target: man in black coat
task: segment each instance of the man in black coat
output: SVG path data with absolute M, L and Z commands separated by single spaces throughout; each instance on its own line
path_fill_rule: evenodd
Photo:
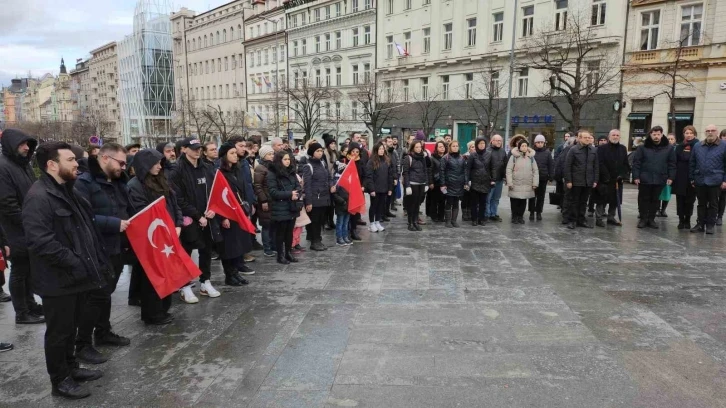
M 671 185 L 676 175 L 676 160 L 675 151 L 663 135 L 663 127 L 655 126 L 650 131 L 645 141 L 634 154 L 632 169 L 632 177 L 639 190 L 638 199 L 638 205 L 641 219 L 636 227 L 641 228 L 649 227 L 655 229 L 659 228 L 654 219 L 660 207 L 660 195 L 664 185 Z
M 530 221 L 535 220 L 535 216 L 538 221 L 542 221 L 542 213 L 544 206 L 544 202 L 548 183 L 554 179 L 554 159 L 551 152 L 546 146 L 546 139 L 542 134 L 535 136 L 534 145 L 535 154 L 534 159 L 537 164 L 539 175 L 539 184 L 535 192 L 535 197 L 530 199 L 528 204 L 530 215 Z
M 395 194 L 395 188 L 398 184 L 398 180 L 400 172 L 400 159 L 399 152 L 395 149 L 394 142 L 394 137 L 388 135 L 385 140 L 385 142 L 387 153 L 391 160 L 391 165 L 394 175 L 394 194 L 387 197 L 387 203 L 385 217 L 390 218 L 396 217 L 397 216 L 390 211 L 396 211 L 395 204 L 396 199 Z
M 52 394 L 74 399 L 87 397 L 90 393 L 76 382 L 93 380 L 102 377 L 101 371 L 80 369 L 74 355 L 74 341 L 89 291 L 101 289 L 108 284 L 110 266 L 104 253 L 103 242 L 95 227 L 90 206 L 73 188 L 78 166 L 76 159 L 68 144 L 61 142 L 50 142 L 40 145 L 35 155 L 42 174 L 29 190 L 23 204 L 22 219 L 31 262 L 31 273 L 34 290 L 42 297 L 46 318 L 45 349 L 46 362 L 52 385 Z
M 597 155 L 595 148 L 592 144 L 594 139 L 591 133 L 586 130 L 580 130 L 577 137 L 577 143 L 570 148 L 566 156 L 563 173 L 566 191 L 568 228 L 573 229 L 577 226 L 588 228 L 594 228 L 587 221 L 585 215 L 589 195 L 592 188 L 596 188 L 599 177 L 599 169 Z
M 615 217 L 619 203 L 618 190 L 622 187 L 623 179 L 627 174 L 629 166 L 626 147 L 620 144 L 620 130 L 614 129 L 609 132 L 608 139 L 608 143 L 602 145 L 597 148 L 597 153 L 599 165 L 599 202 L 597 203 L 596 220 L 596 225 L 600 227 L 605 227 L 605 223 L 603 219 L 605 216 L 605 209 L 608 205 L 607 224 L 612 225 L 621 226 L 621 222 L 616 220 Z
M 111 295 L 115 290 L 124 265 L 134 263 L 129 258 L 132 253 L 129 242 L 124 232 L 129 224 L 129 216 L 133 212 L 128 199 L 128 189 L 125 181 L 126 151 L 124 147 L 115 143 L 106 143 L 101 147 L 97 156 L 88 158 L 89 171 L 79 176 L 75 184 L 75 191 L 90 204 L 94 215 L 94 223 L 100 234 L 112 267 L 113 276 L 106 288 L 89 291 L 85 308 L 79 327 L 76 343 L 76 358 L 86 363 L 99 364 L 108 361 L 106 357 L 93 347 L 93 338 L 96 345 L 128 346 L 131 340 L 114 333 L 111 329 L 110 317 L 111 311 Z
M 9 282 L 9 290 L 16 316 L 16 324 L 27 324 L 44 323 L 43 308 L 35 302 L 31 288 L 30 263 L 21 217 L 22 207 L 26 194 L 36 179 L 30 161 L 37 145 L 37 140 L 19 130 L 8 129 L 3 132 L 0 141 L 2 148 L 2 154 L 0 158 L 0 225 L 5 231 L 11 252 L 11 259 L 12 265 Z

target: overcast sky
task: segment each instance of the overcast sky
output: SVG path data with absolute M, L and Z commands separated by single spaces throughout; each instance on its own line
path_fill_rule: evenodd
M 0 85 L 9 85 L 12 78 L 27 76 L 29 70 L 33 77 L 39 77 L 46 73 L 58 75 L 61 57 L 65 58 L 66 65 L 69 71 L 73 69 L 77 58 L 88 58 L 90 50 L 112 41 L 120 40 L 126 35 L 131 34 L 133 27 L 133 16 L 136 0 L 0 0 L 0 72 Z M 199 13 L 226 3 L 231 0 L 170 0 L 174 10 L 186 7 Z

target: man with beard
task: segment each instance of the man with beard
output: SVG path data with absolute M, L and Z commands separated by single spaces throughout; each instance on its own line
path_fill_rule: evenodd
M 634 154 L 632 169 L 632 175 L 634 182 L 638 187 L 638 204 L 640 216 L 640 220 L 637 227 L 642 228 L 649 227 L 655 229 L 659 228 L 655 221 L 656 212 L 659 210 L 660 204 L 659 198 L 664 185 L 671 185 L 676 175 L 676 161 L 675 150 L 669 145 L 668 141 L 663 135 L 663 128 L 657 125 L 651 129 L 647 138 Z
M 695 185 L 698 202 L 697 210 L 698 214 L 698 222 L 691 232 L 703 232 L 705 224 L 705 234 L 713 234 L 718 214 L 718 202 L 721 191 L 726 190 L 726 142 L 720 140 L 716 126 L 711 124 L 706 127 L 706 137 L 703 142 L 695 145 L 690 160 L 690 170 L 689 174 L 693 185 Z
M 156 150 L 164 155 L 164 157 L 162 160 L 162 167 L 167 175 L 175 168 L 177 159 L 175 144 L 170 142 L 163 142 L 156 145 Z
M 141 146 L 139 143 L 133 143 L 129 144 L 124 147 L 128 155 L 134 155 L 140 150 Z
M 238 171 L 238 179 L 244 183 L 244 190 L 245 196 L 241 198 L 248 203 L 253 209 L 257 201 L 254 192 L 252 174 L 252 169 L 248 157 L 251 154 L 247 148 L 247 144 L 243 137 L 239 136 L 233 136 L 227 142 L 234 144 L 239 160 L 237 167 Z M 263 250 L 263 246 L 256 240 L 256 234 L 252 234 L 252 250 Z M 240 268 L 239 272 L 242 274 L 248 274 L 255 273 L 249 267 L 245 266 Z M 244 258 L 245 262 L 255 262 L 255 257 L 250 254 L 245 254 Z M 251 221 L 256 225 L 256 218 Z M 252 213 L 247 216 L 253 217 Z
M 400 161 L 399 152 L 395 148 L 394 142 L 395 138 L 389 135 L 385 140 L 386 149 L 391 161 L 391 166 L 394 171 L 394 191 L 398 184 Z M 395 193 L 387 196 L 388 204 L 387 202 L 385 217 L 393 218 L 397 216 L 390 211 L 396 211 L 395 204 Z
M 605 223 L 602 218 L 605 217 L 605 209 L 608 205 L 607 224 L 621 226 L 621 222 L 615 219 L 617 208 L 619 204 L 618 191 L 622 186 L 623 179 L 627 174 L 629 165 L 628 164 L 627 150 L 625 146 L 620 144 L 620 130 L 614 129 L 609 132 L 608 139 L 608 143 L 601 145 L 597 149 L 597 153 L 599 168 L 599 201 L 597 202 L 596 223 L 597 227 L 605 227 Z
M 126 346 L 130 345 L 130 340 L 114 333 L 111 328 L 110 318 L 111 310 L 111 295 L 115 290 L 125 264 L 132 264 L 130 244 L 124 232 L 129 224 L 128 218 L 132 211 L 128 199 L 128 189 L 126 184 L 124 171 L 126 167 L 126 149 L 117 143 L 107 143 L 102 146 L 97 156 L 88 158 L 89 171 L 79 176 L 75 186 L 76 193 L 90 203 L 94 216 L 93 221 L 102 238 L 102 243 L 111 264 L 113 276 L 106 287 L 92 290 L 88 292 L 85 306 L 79 326 L 76 344 L 76 358 L 86 363 L 95 364 L 105 363 L 108 359 L 93 346 L 95 339 L 95 345 Z
M 503 138 L 498 134 L 494 134 L 491 138 L 491 142 L 487 150 L 491 154 L 492 168 L 492 172 L 491 177 L 495 184 L 491 186 L 490 190 L 487 197 L 486 208 L 486 216 L 492 221 L 501 222 L 502 220 L 498 213 L 498 207 L 503 188 L 504 180 L 506 175 L 507 157 L 506 151 L 503 147 Z
M 26 196 L 21 217 L 30 255 L 33 287 L 42 298 L 46 314 L 45 355 L 47 368 L 52 384 L 52 395 L 73 399 L 85 398 L 91 394 L 77 382 L 94 380 L 103 376 L 101 371 L 80 368 L 74 356 L 74 339 L 85 307 L 88 292 L 105 286 L 110 278 L 108 274 L 109 266 L 102 247 L 102 239 L 95 228 L 90 205 L 74 189 L 78 166 L 75 157 L 68 144 L 61 142 L 48 142 L 39 146 L 36 153 L 37 162 L 42 173 L 40 179 L 33 184 Z
M 3 132 L 0 141 L 2 148 L 2 156 L 0 156 L 0 225 L 6 234 L 10 250 L 10 259 L 12 266 L 9 281 L 9 290 L 15 312 L 17 324 L 29 324 L 44 323 L 43 307 L 36 303 L 31 288 L 30 263 L 22 221 L 21 213 L 24 200 L 28 191 L 37 179 L 29 162 L 37 145 L 37 140 L 19 130 L 13 129 L 8 129 Z

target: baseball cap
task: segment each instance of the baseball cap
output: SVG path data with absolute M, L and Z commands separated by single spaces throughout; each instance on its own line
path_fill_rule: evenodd
M 191 137 L 183 140 L 181 146 L 195 150 L 200 148 L 203 146 L 198 138 L 191 138 Z

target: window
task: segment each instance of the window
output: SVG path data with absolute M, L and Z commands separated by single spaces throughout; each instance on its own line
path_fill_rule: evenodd
M 365 26 L 364 29 L 364 44 L 368 45 L 369 44 L 371 43 L 371 26 Z
M 372 6 L 372 0 L 364 0 L 364 6 L 366 10 L 370 9 Z
M 216 39 L 213 44 L 210 45 L 218 44 L 216 45 L 220 44 L 221 40 L 220 33 L 221 32 L 217 31 L 216 35 Z M 221 91 L 220 92 L 221 94 Z
M 466 73 L 468 74 L 464 74 L 464 83 L 465 99 L 471 99 L 473 96 L 473 74 L 471 73 Z
M 404 79 L 403 81 L 402 79 L 403 99 L 404 102 L 408 102 L 409 100 L 409 81 L 408 79 Z
M 292 28 L 297 27 L 297 17 L 298 16 L 294 15 L 290 18 L 291 21 Z
M 280 60 L 282 63 L 285 59 L 285 56 L 286 48 L 282 46 L 280 48 Z
M 420 79 L 421 85 L 421 96 L 423 100 L 429 99 L 428 98 L 428 87 L 429 79 L 426 77 Z
M 236 83 L 232 85 L 232 92 L 234 97 L 239 96 L 237 89 L 237 85 Z
M 216 99 L 217 98 L 216 87 L 217 86 L 213 86 L 212 89 L 212 99 Z
M 342 70 L 341 67 L 336 67 L 336 85 L 339 86 L 341 85 L 342 74 Z
M 225 57 L 224 60 L 225 71 L 228 71 L 229 67 L 228 61 L 228 57 Z
M 527 6 L 522 8 L 523 17 L 522 20 L 522 37 L 527 37 L 532 36 L 533 32 L 533 26 L 534 6 Z
M 392 98 L 392 88 L 391 81 L 385 81 L 384 84 L 384 93 L 386 102 L 391 102 Z
M 335 37 L 336 45 L 335 44 L 336 49 L 338 49 L 342 48 L 342 34 L 339 30 L 335 33 Z
M 258 50 L 257 53 L 257 66 L 261 66 L 262 64 L 262 58 L 261 51 Z
M 298 56 L 298 43 L 297 41 L 293 41 L 293 56 Z
M 600 65 L 600 61 L 588 61 L 587 64 L 587 69 L 586 78 L 587 88 L 586 93 L 590 93 L 597 90 L 601 84 L 599 83 L 600 77 L 600 71 L 599 73 Z
M 424 28 L 423 31 L 423 53 L 426 54 L 430 53 L 431 43 L 431 37 L 430 39 L 431 29 L 429 28 Z
M 660 10 L 654 10 L 656 11 L 645 12 L 641 14 L 641 33 L 640 50 L 652 50 L 658 47 L 659 26 L 660 20 Z
M 308 83 L 307 82 L 308 77 L 307 72 L 308 71 L 304 70 L 302 72 L 302 80 L 304 85 L 307 86 Z
M 318 8 L 314 10 L 314 17 L 316 22 L 320 21 L 320 8 Z
M 341 104 L 340 102 L 336 102 L 335 105 L 335 116 L 336 118 L 340 118 L 341 116 Z
M 304 25 L 306 24 L 306 14 L 307 13 L 303 12 L 301 14 L 301 24 Z
M 354 13 L 358 11 L 359 0 L 351 0 L 352 6 L 352 12 L 354 12 Z
M 358 35 L 359 29 L 357 28 L 353 28 L 352 31 L 353 43 L 353 47 L 358 46 Z
M 230 29 L 230 41 L 234 40 L 235 39 L 234 34 L 234 29 L 232 26 Z
M 264 65 L 268 65 L 269 61 L 269 49 L 265 49 L 264 58 Z
M 359 70 L 358 65 L 353 65 L 352 69 L 353 73 L 353 84 L 356 85 L 359 83 Z
M 275 63 L 277 62 L 277 47 L 273 47 L 272 50 L 272 62 Z
M 207 47 L 208 45 L 208 39 L 206 35 L 204 37 L 204 47 Z
M 441 96 L 442 100 L 446 100 L 449 99 L 449 86 L 450 84 L 448 75 L 445 75 L 441 76 L 441 84 L 442 82 L 441 91 Z
M 518 84 L 518 96 L 522 97 L 526 97 L 527 96 L 528 86 L 528 75 L 529 71 L 528 68 L 524 68 L 520 71 L 519 75 Z
M 387 59 L 392 59 L 393 57 L 393 50 L 394 46 L 393 41 L 393 36 L 387 36 L 386 39 L 386 51 Z
M 294 84 L 295 88 L 298 88 L 299 78 L 299 73 L 300 72 L 296 71 L 294 73 Z
M 227 32 L 225 28 L 223 31 L 223 33 L 222 42 L 226 42 L 227 40 Z
M 369 63 L 365 63 L 367 64 L 364 64 L 364 82 L 366 83 L 370 83 L 371 77 L 371 73 L 370 68 L 371 68 Z
M 503 38 L 503 11 L 498 13 L 494 13 L 493 18 L 493 42 L 501 42 Z
M 448 24 L 444 24 L 444 50 L 451 50 L 453 41 L 453 24 L 451 23 L 446 23 Z
M 467 20 L 467 46 L 472 47 L 476 45 L 476 30 L 477 20 L 476 18 L 472 18 Z
M 404 0 L 404 10 L 410 10 L 412 6 L 412 0 Z
M 331 47 L 331 37 L 330 33 L 326 33 L 325 36 L 325 51 L 330 51 Z
M 209 61 L 205 61 L 205 74 L 209 74 Z
M 605 25 L 606 9 L 606 0 L 593 0 L 591 21 L 591 25 L 595 26 L 600 25 Z
M 408 54 L 411 50 L 411 32 L 405 32 L 404 35 L 404 48 Z
M 266 21 L 264 24 L 263 22 L 264 29 L 264 33 L 265 35 L 268 34 L 268 24 Z
M 335 4 L 335 13 L 336 17 L 339 17 L 341 14 L 341 3 L 339 2 Z
M 431 4 L 431 0 L 423 0 L 422 4 L 425 5 L 429 5 Z
M 497 71 L 495 72 L 491 72 L 490 75 L 490 88 L 487 96 L 497 98 L 499 97 L 500 83 L 499 72 Z
M 254 67 L 254 53 L 250 52 L 248 55 L 248 58 L 250 62 L 250 67 Z
M 318 53 L 321 51 L 321 40 L 320 36 L 316 36 L 315 39 L 315 52 Z
M 325 85 L 327 86 L 331 86 L 331 70 L 330 68 L 326 68 L 325 73 Z
M 322 80 L 321 74 L 321 70 L 320 69 L 316 69 L 315 75 L 316 87 L 318 87 L 318 88 L 322 86 L 321 82 Z
M 306 39 L 303 39 L 302 42 L 302 55 L 306 55 Z
M 682 6 L 681 11 L 682 11 L 681 22 L 681 32 L 680 41 L 683 46 L 694 46 L 700 44 L 703 10 L 703 4 L 695 4 L 693 5 Z
M 358 102 L 354 101 L 353 100 L 351 107 L 352 105 L 351 115 L 351 119 L 353 120 L 357 120 L 358 118 Z
M 556 26 L 554 27 L 555 31 L 562 31 L 566 29 L 567 23 L 568 9 L 567 11 L 568 4 L 568 0 L 555 0 L 555 17 L 554 21 Z
M 393 14 L 394 6 L 394 0 L 388 0 L 387 5 L 388 5 L 387 14 Z
M 236 69 L 237 65 L 236 64 L 236 57 L 234 55 L 231 57 L 232 65 L 232 69 Z
M 230 98 L 230 91 L 229 93 L 230 89 L 229 85 L 228 83 L 225 87 L 225 96 L 226 98 Z

